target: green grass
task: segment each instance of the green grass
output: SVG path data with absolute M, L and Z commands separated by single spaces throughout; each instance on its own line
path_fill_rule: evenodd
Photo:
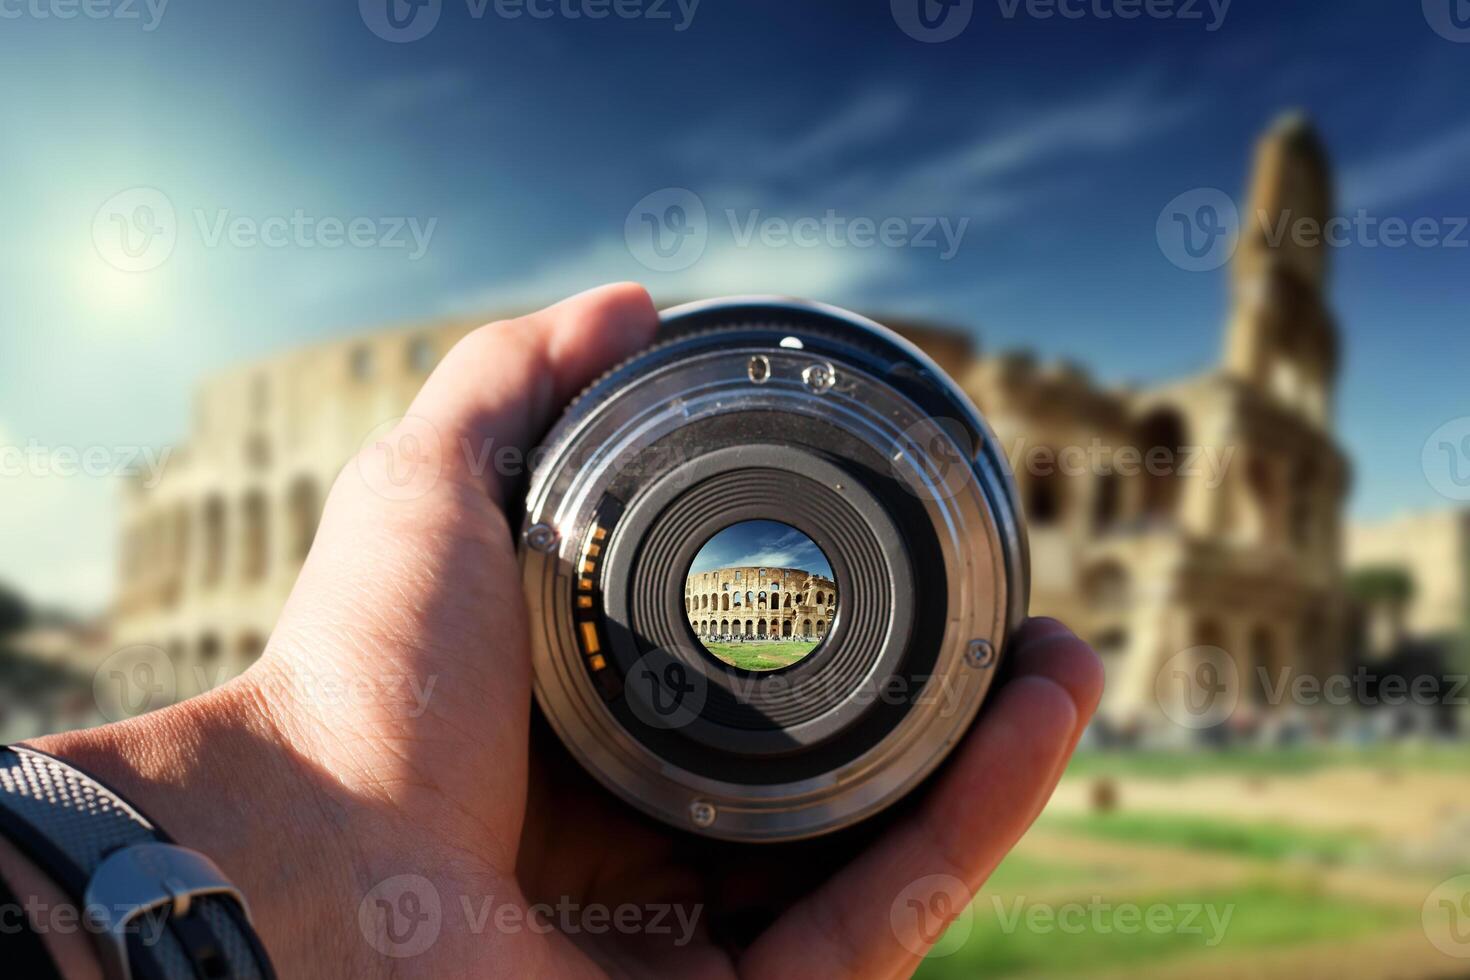
M 751 641 L 742 643 L 705 643 L 706 649 L 724 662 L 743 669 L 757 671 L 770 670 L 791 665 L 802 659 L 816 647 L 819 642 L 775 641 Z
M 1470 773 L 1470 754 L 1461 746 L 1444 745 L 1385 744 L 1372 746 L 1318 746 L 1282 749 L 1251 748 L 1219 750 L 1170 751 L 1166 750 L 1128 751 L 1083 750 L 1078 752 L 1067 769 L 1068 777 L 1108 776 L 1171 779 L 1209 775 L 1284 776 L 1304 774 L 1334 767 L 1347 766 L 1459 773 Z
M 1168 893 L 1120 900 L 1083 894 L 1074 901 L 1081 913 L 1068 911 L 1068 902 L 1029 902 L 1024 896 L 982 893 L 973 906 L 970 937 L 949 955 L 926 959 L 916 975 L 923 980 L 970 980 L 977 978 L 1092 976 L 1096 972 L 1195 956 L 1208 956 L 1213 960 L 1267 948 L 1279 948 L 1411 926 L 1419 917 L 1419 910 L 1356 902 L 1276 884 L 1259 883 L 1192 894 Z M 1152 921 L 1154 928 L 1140 925 Z
M 1311 830 L 1270 822 L 1242 823 L 1188 815 L 1160 813 L 1112 813 L 1043 817 L 1046 827 L 1097 839 L 1175 847 L 1263 860 L 1305 859 L 1318 863 L 1339 864 L 1372 847 L 1374 840 L 1368 836 L 1346 832 Z

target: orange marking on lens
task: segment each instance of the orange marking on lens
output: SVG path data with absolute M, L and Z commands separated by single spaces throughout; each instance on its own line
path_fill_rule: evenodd
M 600 651 L 600 643 L 594 622 L 585 621 L 580 624 L 584 649 L 584 653 L 590 656 Z

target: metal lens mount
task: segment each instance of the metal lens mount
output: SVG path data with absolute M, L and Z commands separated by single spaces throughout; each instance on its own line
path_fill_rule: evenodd
M 962 391 L 918 349 L 880 324 L 835 308 L 784 300 L 753 298 L 696 303 L 667 311 L 658 343 L 592 384 L 552 430 L 528 490 L 520 553 L 532 623 L 535 693 L 543 712 L 568 749 L 593 776 L 628 803 L 676 827 L 727 840 L 775 842 L 829 833 L 878 812 L 920 783 L 962 738 L 992 684 L 1000 653 L 1026 613 L 1029 577 L 1026 544 L 1012 479 L 996 440 Z M 801 532 L 828 557 L 839 603 L 816 650 L 780 670 L 744 671 L 709 654 L 696 635 L 702 617 L 686 585 L 693 558 L 712 536 L 743 521 L 773 521 Z

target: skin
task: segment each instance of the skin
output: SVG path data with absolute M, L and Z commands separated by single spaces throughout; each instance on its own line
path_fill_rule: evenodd
M 209 693 L 129 721 L 34 742 L 110 783 L 183 843 L 210 854 L 247 895 L 261 936 L 282 976 L 434 978 L 469 976 L 892 977 L 913 972 L 925 941 L 891 912 L 910 900 L 957 915 L 964 903 L 937 898 L 938 890 L 973 895 L 1043 808 L 1102 693 L 1102 669 L 1095 654 L 1059 622 L 1032 619 L 1012 642 L 1007 678 L 991 695 L 981 719 L 920 796 L 874 830 L 823 842 L 740 850 L 699 842 L 640 817 L 594 784 L 532 718 L 528 624 L 505 500 L 512 487 L 458 446 L 533 446 L 567 401 L 596 375 L 650 342 L 658 317 L 644 289 L 623 283 L 593 290 L 521 319 L 485 325 L 459 342 L 427 380 L 402 423 L 345 468 L 330 493 L 315 543 L 263 656 L 244 675 Z M 442 903 L 437 940 L 412 956 L 385 955 L 364 936 L 358 910 L 379 884 L 405 874 L 423 876 Z M 513 916 L 535 902 L 607 906 L 671 903 L 699 916 L 691 941 L 649 931 L 528 928 Z M 98 976 L 84 939 L 49 935 L 72 977 Z M 11 852 L 0 851 L 0 870 L 22 890 L 45 895 L 47 886 Z M 394 493 L 408 451 L 436 475 L 409 495 Z

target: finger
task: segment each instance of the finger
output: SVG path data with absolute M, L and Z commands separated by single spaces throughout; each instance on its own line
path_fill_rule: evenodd
M 1054 788 L 1066 760 L 1101 695 L 1101 673 L 1094 653 L 1072 634 L 1056 632 L 1049 622 L 1041 622 L 1018 633 L 1012 659 L 1015 676 L 997 692 L 982 718 L 940 776 L 920 808 L 774 924 L 745 955 L 749 974 L 763 976 L 907 976 L 937 936 L 936 922 L 922 922 L 907 904 L 954 918 L 1037 816 Z
M 649 343 L 659 318 L 645 289 L 631 282 L 595 288 L 525 317 L 488 324 L 462 338 L 435 369 L 408 410 L 408 418 L 425 422 L 437 433 L 445 451 L 444 464 L 450 476 L 461 475 L 481 480 L 493 499 L 503 503 L 508 483 L 487 462 L 506 446 L 525 452 L 551 422 L 555 414 L 596 376 Z

